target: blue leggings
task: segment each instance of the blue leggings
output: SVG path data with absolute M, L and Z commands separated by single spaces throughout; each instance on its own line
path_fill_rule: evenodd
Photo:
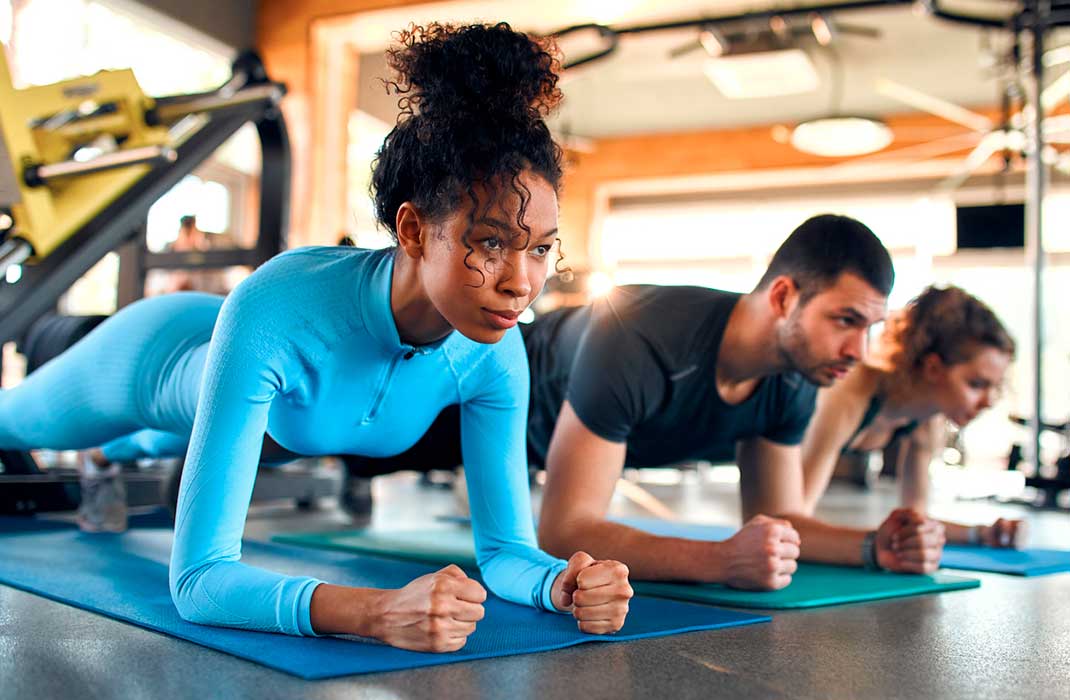
M 102 445 L 106 457 L 116 462 L 144 457 L 180 456 L 185 452 L 192 429 L 208 343 L 223 298 L 209 294 L 187 293 L 141 300 L 104 322 L 75 345 L 34 372 L 14 389 L 0 391 L 0 449 L 83 449 Z

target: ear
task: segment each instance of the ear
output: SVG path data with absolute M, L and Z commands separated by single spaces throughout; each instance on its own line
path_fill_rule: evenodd
M 417 259 L 422 256 L 424 243 L 423 235 L 426 230 L 424 221 L 416 207 L 410 202 L 404 202 L 399 207 L 396 215 L 395 226 L 399 247 L 411 258 Z
M 766 295 L 771 309 L 777 318 L 787 318 L 790 314 L 798 297 L 798 289 L 794 281 L 787 275 L 776 276 L 770 283 Z
M 946 371 L 947 366 L 936 352 L 930 352 L 923 357 L 921 364 L 922 374 L 925 380 L 929 382 L 934 382 L 942 378 Z

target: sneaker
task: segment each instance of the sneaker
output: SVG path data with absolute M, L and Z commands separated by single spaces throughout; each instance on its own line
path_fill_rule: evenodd
M 118 465 L 112 465 L 103 469 L 91 463 L 87 455 L 84 454 L 80 474 L 81 500 L 78 511 L 77 522 L 80 529 L 85 532 L 104 532 L 119 533 L 127 530 L 127 513 L 126 490 L 121 471 Z

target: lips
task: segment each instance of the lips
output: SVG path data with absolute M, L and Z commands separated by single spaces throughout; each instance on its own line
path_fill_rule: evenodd
M 508 309 L 500 310 L 495 310 L 484 308 L 482 310 L 493 326 L 502 329 L 507 329 L 516 325 L 520 312 Z

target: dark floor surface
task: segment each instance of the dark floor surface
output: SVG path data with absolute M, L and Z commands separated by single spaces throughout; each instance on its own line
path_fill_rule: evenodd
M 795 612 L 776 612 L 770 624 L 610 645 L 585 645 L 567 650 L 326 681 L 305 681 L 199 646 L 0 586 L 0 698 L 306 698 L 572 698 L 897 698 L 1070 698 L 1070 574 L 1030 578 L 976 574 L 983 581 L 980 589 Z M 375 527 L 402 527 L 426 524 L 435 516 L 456 513 L 453 498 L 448 490 L 422 487 L 411 474 L 377 479 Z M 647 487 L 688 520 L 735 523 L 739 513 L 733 484 L 712 482 L 692 474 L 681 484 Z M 1024 514 L 1031 520 L 1033 545 L 1070 549 L 1070 514 L 982 502 L 945 501 L 935 507 L 939 515 L 975 521 Z M 350 520 L 328 502 L 316 512 L 300 512 L 287 505 L 254 507 L 246 536 L 262 540 L 277 532 L 345 528 Z M 873 526 L 893 504 L 894 494 L 888 484 L 866 494 L 835 484 L 818 514 L 841 523 Z M 613 505 L 616 514 L 642 513 L 619 496 Z

